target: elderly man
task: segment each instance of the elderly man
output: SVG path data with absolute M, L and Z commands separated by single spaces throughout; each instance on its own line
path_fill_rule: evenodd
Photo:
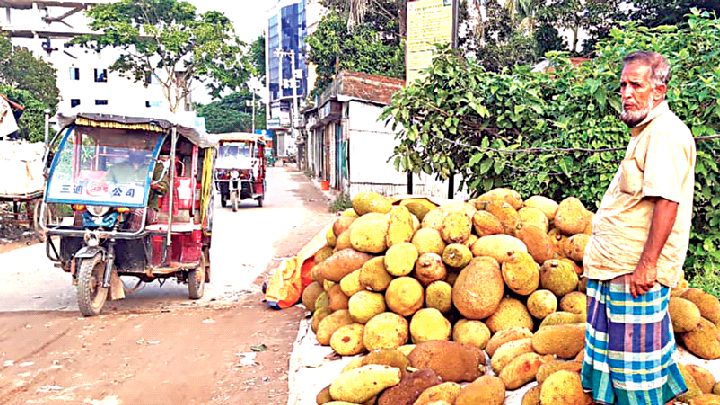
M 669 108 L 665 98 L 670 75 L 670 67 L 664 57 L 655 52 L 639 51 L 625 57 L 620 81 L 622 108 L 621 118 L 631 129 L 631 138 L 624 158 L 604 197 L 594 218 L 592 236 L 585 251 L 584 274 L 589 279 L 587 287 L 588 304 L 586 342 L 582 375 L 584 388 L 591 390 L 594 402 L 605 404 L 665 404 L 686 391 L 687 387 L 672 356 L 676 349 L 668 308 L 671 287 L 675 287 L 679 280 L 688 246 L 692 209 L 696 152 L 695 143 L 690 131 Z

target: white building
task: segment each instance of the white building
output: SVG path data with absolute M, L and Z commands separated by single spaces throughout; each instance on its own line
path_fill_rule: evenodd
M 138 108 L 169 108 L 161 87 L 156 77 L 148 78 L 148 84 L 121 77 L 118 73 L 110 73 L 109 68 L 121 53 L 119 49 L 108 48 L 99 53 L 79 46 L 70 46 L 66 43 L 76 36 L 92 33 L 87 26 L 88 20 L 83 11 L 94 4 L 111 2 L 99 0 L 67 1 L 60 0 L 1 0 L 0 7 L 5 9 L 0 15 L 0 29 L 11 37 L 14 45 L 25 47 L 31 50 L 35 56 L 43 58 L 57 69 L 57 86 L 60 92 L 59 109 L 66 109 L 80 105 L 105 106 L 109 109 L 121 107 Z

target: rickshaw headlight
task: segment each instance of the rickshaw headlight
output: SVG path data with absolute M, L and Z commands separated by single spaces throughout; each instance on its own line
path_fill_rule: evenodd
M 87 206 L 87 211 L 92 215 L 96 217 L 102 217 L 109 212 L 110 207 L 96 206 Z
M 231 174 L 232 179 L 238 179 L 240 177 L 240 173 L 237 171 L 232 171 Z

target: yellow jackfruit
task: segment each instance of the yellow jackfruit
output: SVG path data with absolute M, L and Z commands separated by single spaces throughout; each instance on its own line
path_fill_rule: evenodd
M 560 404 L 567 405 L 585 405 L 585 397 L 580 374 L 565 370 L 560 370 L 548 377 L 540 388 L 540 403 L 550 405 Z
M 352 356 L 364 352 L 365 350 L 363 343 L 363 333 L 364 325 L 357 323 L 350 324 L 340 327 L 332 336 L 330 340 L 330 347 L 342 356 Z
M 558 203 L 553 200 L 543 196 L 535 195 L 537 196 L 532 196 L 523 202 L 523 207 L 528 207 L 537 208 L 541 210 L 545 215 L 549 221 L 553 221 L 558 207 Z
M 340 282 L 340 287 L 346 296 L 350 297 L 356 293 L 364 289 L 360 282 L 361 268 L 349 274 L 343 278 Z
M 485 349 L 489 356 L 493 357 L 497 349 L 506 343 L 511 341 L 528 338 L 532 336 L 532 332 L 527 328 L 510 328 L 512 329 L 503 330 L 493 334 L 491 338 L 488 342 Z
M 540 328 L 553 325 L 572 324 L 582 323 L 586 322 L 586 314 L 575 314 L 567 312 L 561 311 L 559 312 L 554 312 L 546 316 L 541 323 L 539 327 Z
M 504 284 L 500 267 L 496 260 L 489 257 L 480 257 L 472 260 L 460 273 L 452 289 L 452 303 L 465 318 L 478 320 L 486 318 L 495 312 L 504 294 Z
M 491 333 L 487 326 L 482 322 L 474 320 L 462 319 L 453 326 L 452 336 L 452 340 L 472 345 L 482 350 L 486 347 L 491 335 Z
M 720 332 L 714 324 L 708 320 L 701 317 L 699 324 L 695 330 L 689 332 L 681 333 L 681 337 L 684 344 L 690 352 L 703 359 L 711 360 L 720 358 Z
M 696 329 L 700 321 L 700 312 L 695 304 L 683 298 L 677 297 L 671 297 L 669 304 L 669 312 L 674 332 L 688 332 Z
M 521 401 L 521 405 L 540 405 L 540 386 L 536 385 L 527 391 L 523 396 Z
M 441 313 L 446 314 L 450 313 L 452 306 L 452 289 L 451 285 L 444 281 L 435 281 L 426 288 L 425 295 L 425 306 L 428 308 L 434 308 L 440 311 Z
M 532 336 L 532 346 L 535 351 L 540 354 L 553 354 L 560 358 L 568 359 L 573 358 L 584 348 L 585 334 L 586 324 L 566 324 L 564 325 L 552 325 L 541 328 Z
M 559 203 L 554 220 L 554 224 L 563 235 L 574 235 L 583 233 L 587 225 L 588 219 L 583 203 L 578 199 L 570 196 Z
M 419 256 L 416 262 L 415 269 L 415 278 L 423 284 L 423 286 L 427 286 L 435 281 L 444 280 L 447 274 L 445 266 L 440 255 L 433 253 L 426 253 Z
M 515 237 L 508 235 L 490 235 L 479 238 L 477 242 L 472 246 L 471 251 L 475 257 L 487 256 L 492 258 L 501 264 L 508 258 L 511 253 L 516 252 L 523 252 L 527 253 L 527 249 L 524 243 Z
M 442 254 L 442 259 L 444 263 L 451 267 L 461 269 L 465 267 L 470 261 L 473 257 L 472 253 L 469 248 L 469 247 L 463 244 L 454 243 L 446 246 Z
M 365 324 L 363 340 L 365 346 L 367 350 L 372 351 L 378 349 L 396 349 L 405 344 L 408 340 L 409 335 L 408 322 L 404 317 L 390 312 L 386 312 L 373 317 Z
M 355 322 L 352 319 L 348 310 L 343 309 L 335 312 L 327 316 L 320 321 L 318 329 L 316 333 L 316 337 L 319 343 L 324 346 L 329 346 L 332 335 L 341 327 Z
M 329 246 L 334 247 L 335 247 L 337 241 L 337 237 L 334 233 L 332 227 L 329 227 L 329 228 L 326 234 L 326 241 Z
M 412 342 L 416 344 L 432 340 L 450 340 L 451 332 L 451 323 L 443 316 L 441 312 L 433 308 L 424 308 L 417 311 L 413 316 L 410 322 L 410 333 Z
M 550 290 L 542 289 L 534 292 L 528 297 L 527 306 L 529 313 L 534 317 L 541 320 L 553 313 L 557 311 L 558 299 Z
M 708 394 L 712 393 L 713 389 L 716 384 L 716 380 L 712 373 L 707 369 L 698 365 L 690 364 L 685 365 L 686 370 L 693 378 L 698 387 L 703 394 Z
M 390 246 L 401 243 L 407 243 L 411 241 L 415 231 L 415 227 L 413 221 L 413 217 L 406 207 L 402 206 L 396 206 L 391 209 L 389 215 L 390 223 L 387 238 L 387 246 Z
M 414 244 L 408 243 L 402 243 L 391 246 L 385 254 L 384 259 L 385 268 L 389 274 L 395 277 L 407 276 L 415 267 L 418 256 L 418 251 Z
M 689 405 L 720 405 L 720 395 L 711 394 L 702 394 L 692 398 L 689 402 Z
M 389 309 L 395 313 L 404 316 L 411 316 L 424 305 L 424 290 L 422 286 L 416 279 L 408 277 L 401 277 L 396 279 L 392 280 L 385 294 L 386 303 Z
M 567 294 L 560 300 L 559 305 L 560 310 L 566 312 L 577 314 L 585 315 L 587 311 L 587 298 L 585 294 L 578 291 L 574 291 Z
M 566 370 L 574 372 L 580 373 L 582 368 L 582 362 L 572 360 L 568 361 L 568 360 L 553 359 L 542 365 L 538 370 L 536 375 L 536 379 L 538 384 L 542 384 L 549 376 L 556 372 L 560 370 Z
M 412 240 L 412 243 L 416 248 L 418 255 L 421 255 L 425 253 L 434 253 L 442 255 L 445 245 L 440 232 L 432 228 L 422 228 L 417 230 Z
M 355 251 L 351 249 L 346 249 L 334 253 L 332 256 L 316 266 L 319 274 L 319 278 L 337 282 L 347 275 L 358 269 L 360 269 L 365 262 L 373 258 L 375 256 L 368 254 Z
M 449 404 L 454 404 L 461 388 L 459 384 L 452 382 L 447 382 L 425 389 L 413 404 L 414 405 L 430 405 L 437 401 L 444 401 Z
M 543 211 L 537 208 L 527 207 L 519 209 L 518 213 L 520 217 L 520 221 L 523 226 L 530 225 L 536 226 L 540 229 L 546 234 L 548 230 L 549 221 Z
M 363 324 L 367 323 L 371 318 L 386 311 L 386 306 L 384 298 L 382 294 L 365 290 L 362 290 L 350 297 L 348 304 L 348 308 L 350 315 L 355 322 Z
M 494 373 L 499 374 L 504 367 L 514 359 L 523 354 L 533 352 L 532 343 L 532 338 L 526 338 L 508 342 L 499 347 L 495 352 L 491 359 L 491 365 Z
M 485 364 L 486 359 L 483 351 L 473 346 L 458 342 L 450 341 L 428 341 L 416 345 L 415 349 L 408 355 L 411 366 L 417 369 L 430 368 L 446 382 L 452 382 L 473 381 L 482 374 L 479 367 Z
M 688 372 L 686 367 L 682 364 L 678 363 L 679 368 L 686 385 L 688 389 L 688 391 L 682 395 L 676 398 L 676 400 L 686 403 L 696 397 L 702 395 L 702 392 L 696 383 L 692 375 Z
M 510 205 L 506 203 L 498 201 L 491 201 L 486 205 L 485 210 L 495 216 L 502 223 L 504 235 L 514 235 L 516 229 L 521 222 L 518 212 Z
M 359 280 L 361 286 L 374 291 L 382 291 L 386 290 L 392 280 L 392 276 L 386 271 L 384 257 L 376 257 L 363 264 L 363 265 L 360 271 Z
M 372 365 L 370 364 L 387 366 L 399 369 L 403 377 L 407 374 L 410 363 L 406 355 L 398 350 L 394 349 L 376 349 L 367 354 L 364 358 L 361 359 L 361 366 Z
M 342 233 L 338 235 L 336 239 L 335 250 L 333 251 L 338 252 L 347 249 L 353 249 L 351 241 L 351 228 Z
M 375 213 L 369 213 L 357 219 L 350 230 L 350 238 L 352 246 L 356 251 L 371 253 L 381 253 L 387 250 L 387 238 L 389 229 L 390 221 L 387 215 Z
M 444 242 L 449 243 L 463 243 L 468 240 L 472 230 L 472 222 L 471 217 L 469 217 L 463 212 L 451 212 L 443 218 L 443 220 L 440 231 Z
M 579 279 L 577 274 L 572 266 L 564 262 L 556 260 L 550 260 L 543 263 L 543 264 L 540 270 L 540 283 L 543 289 L 547 289 L 553 292 L 556 296 L 560 298 L 576 289 Z
M 500 234 L 504 234 L 504 229 L 500 220 L 492 214 L 484 210 L 478 210 L 473 217 L 473 225 L 478 237 Z
M 487 318 L 485 322 L 489 329 L 494 333 L 499 331 L 518 327 L 532 330 L 534 327 L 534 323 L 530 314 L 525 306 L 518 299 L 507 297 L 502 299 L 494 313 Z
M 689 288 L 683 295 L 682 297 L 692 302 L 696 305 L 702 316 L 710 321 L 714 324 L 720 323 L 720 301 L 715 297 L 697 288 Z
M 317 333 L 319 326 L 320 322 L 326 317 L 332 313 L 330 309 L 326 307 L 321 307 L 323 308 L 316 309 L 313 314 L 311 318 L 311 330 L 315 333 Z
M 353 197 L 352 202 L 353 208 L 357 215 L 361 217 L 369 213 L 374 213 L 387 214 L 390 210 L 392 206 L 390 200 L 376 192 L 368 191 L 362 191 Z
M 340 235 L 350 228 L 354 222 L 358 218 L 346 216 L 340 216 L 334 221 L 333 226 L 333 233 L 336 235 Z
M 443 220 L 448 213 L 449 212 L 440 207 L 436 209 L 428 212 L 424 217 L 421 224 L 421 229 L 433 229 L 439 232 L 442 226 Z
M 552 356 L 541 356 L 533 352 L 527 352 L 511 360 L 502 370 L 499 375 L 505 386 L 509 390 L 517 389 L 535 379 L 538 369 L 544 364 L 552 358 Z
M 364 402 L 377 395 L 385 389 L 392 386 L 397 385 L 400 381 L 401 374 L 399 369 L 386 366 L 374 365 L 368 365 L 356 369 L 350 370 L 340 374 L 332 383 L 330 387 L 330 395 L 334 400 L 344 401 L 359 404 Z
M 588 244 L 590 237 L 589 235 L 582 234 L 578 234 L 572 236 L 568 238 L 566 242 L 563 246 L 564 251 L 564 255 L 568 258 L 575 261 L 582 261 L 584 257 L 584 252 L 587 244 Z
M 428 212 L 433 210 L 437 208 L 435 204 L 428 200 L 423 198 L 417 199 L 406 199 L 401 201 L 400 204 L 401 206 L 405 206 L 411 213 L 421 221 L 422 221 L 425 216 Z
M 524 224 L 520 226 L 515 235 L 526 247 L 528 252 L 537 263 L 542 263 L 555 257 L 555 251 L 554 246 L 548 234 L 536 226 Z
M 525 252 L 513 252 L 502 265 L 502 272 L 505 283 L 511 290 L 520 295 L 529 295 L 539 287 L 539 267 L 530 254 Z
M 476 199 L 476 207 L 480 210 L 483 202 L 499 201 L 507 203 L 516 210 L 518 210 L 524 205 L 520 194 L 514 190 L 503 188 L 496 188 L 483 194 Z
M 500 378 L 491 376 L 483 376 L 461 389 L 455 401 L 455 405 L 474 405 L 478 404 L 495 405 L 503 405 L 505 397 L 505 386 Z

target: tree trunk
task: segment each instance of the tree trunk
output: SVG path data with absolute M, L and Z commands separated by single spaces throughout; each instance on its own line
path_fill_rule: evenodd
M 396 0 L 396 4 L 398 9 L 398 13 L 399 31 L 400 38 L 405 38 L 407 33 L 407 0 Z

